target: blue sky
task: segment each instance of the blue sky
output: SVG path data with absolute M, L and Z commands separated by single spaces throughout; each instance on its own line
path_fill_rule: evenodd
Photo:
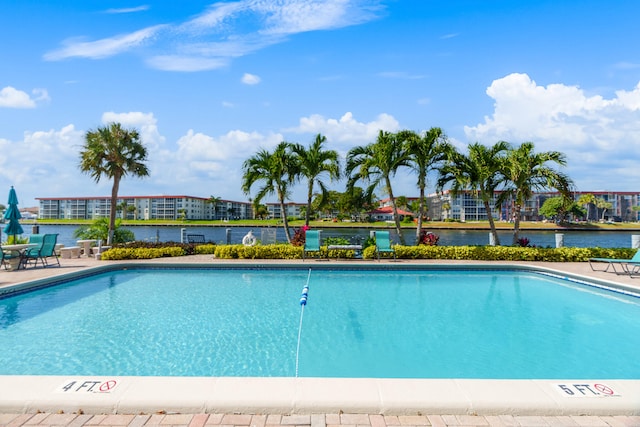
M 77 169 L 85 133 L 114 120 L 139 131 L 150 154 L 148 179 L 124 178 L 119 195 L 189 195 L 247 201 L 240 189 L 242 162 L 261 148 L 271 149 L 282 140 L 309 144 L 319 132 L 327 137 L 327 146 L 344 156 L 354 146 L 373 142 L 379 130 L 442 128 L 459 150 L 476 141 L 489 145 L 503 139 L 514 144 L 532 140 L 538 151 L 557 150 L 566 154 L 569 163 L 565 169 L 581 191 L 640 191 L 640 31 L 637 24 L 640 1 L 571 1 L 289 0 L 187 1 L 113 1 L 51 2 L 24 0 L 17 2 L 2 1 L 0 32 L 0 189 L 15 185 L 22 207 L 37 206 L 36 197 L 109 196 L 112 182 L 104 178 L 97 184 Z M 394 181 L 394 194 L 416 196 L 415 176 L 401 172 Z M 304 201 L 304 184 L 294 189 L 293 200 Z M 331 185 L 342 192 L 344 182 Z

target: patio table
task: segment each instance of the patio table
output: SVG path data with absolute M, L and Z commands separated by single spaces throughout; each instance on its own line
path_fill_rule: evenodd
M 19 254 L 19 257 L 12 258 L 7 261 L 9 266 L 8 271 L 14 271 L 19 269 L 22 262 L 22 254 L 26 249 L 38 246 L 38 243 L 27 243 L 23 244 L 2 245 L 2 250 L 8 252 L 15 252 Z

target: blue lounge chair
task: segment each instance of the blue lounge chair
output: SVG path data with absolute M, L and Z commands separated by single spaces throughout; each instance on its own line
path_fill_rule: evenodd
M 375 237 L 376 255 L 378 260 L 380 260 L 380 256 L 385 254 L 390 255 L 392 254 L 395 261 L 396 257 L 395 249 L 391 245 L 390 239 L 388 231 L 375 231 Z
M 588 260 L 591 268 L 594 271 L 608 271 L 610 267 L 613 272 L 619 275 L 624 274 L 632 275 L 640 272 L 640 250 L 638 250 L 631 259 L 600 258 L 591 258 Z M 593 263 L 606 263 L 606 268 L 602 269 L 595 269 Z M 616 269 L 616 265 L 620 266 L 620 270 Z
M 305 259 L 308 253 L 315 253 L 318 255 L 318 259 L 321 255 L 321 249 L 320 245 L 321 241 L 320 234 L 321 230 L 306 230 L 305 235 L 305 242 L 303 252 L 303 259 Z

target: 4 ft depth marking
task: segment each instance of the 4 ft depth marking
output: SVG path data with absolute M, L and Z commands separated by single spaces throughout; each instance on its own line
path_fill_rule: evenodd
M 58 390 L 65 393 L 109 393 L 113 391 L 118 384 L 117 380 L 113 379 L 108 381 L 98 380 L 85 380 L 68 382 L 62 385 Z

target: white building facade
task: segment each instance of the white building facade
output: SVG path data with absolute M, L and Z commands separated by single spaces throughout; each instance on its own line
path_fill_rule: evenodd
M 118 208 L 117 217 L 129 220 L 233 220 L 254 219 L 253 208 L 251 202 L 242 202 L 227 200 L 219 200 L 214 204 L 207 198 L 182 195 L 173 196 L 125 196 L 119 197 L 117 202 Z M 46 219 L 75 219 L 82 220 L 103 218 L 110 216 L 111 197 L 66 197 L 64 198 L 36 198 L 39 202 L 39 218 Z M 301 208 L 305 204 L 289 203 L 285 205 L 287 216 L 297 218 L 301 217 Z M 266 203 L 270 219 L 282 219 L 279 203 Z
M 428 215 L 432 220 L 481 221 L 488 220 L 488 215 L 483 202 L 471 192 L 460 192 L 454 196 L 450 191 L 445 191 L 441 194 L 432 194 L 427 197 Z M 588 216 L 590 220 L 602 219 L 607 221 L 626 222 L 636 222 L 640 220 L 640 192 L 624 192 L 587 191 L 583 192 L 573 192 L 573 198 L 576 202 L 583 195 L 591 194 L 598 198 L 612 204 L 610 209 L 599 209 L 592 205 L 587 207 L 590 211 Z M 539 210 L 547 199 L 560 196 L 559 192 L 540 192 L 534 194 L 532 198 L 526 201 L 521 211 L 521 219 L 525 221 L 535 221 L 542 220 Z M 491 214 L 495 220 L 508 221 L 513 219 L 513 201 L 508 201 L 502 204 L 499 209 L 495 209 L 495 202 L 500 192 L 496 192 L 494 197 L 490 202 Z

